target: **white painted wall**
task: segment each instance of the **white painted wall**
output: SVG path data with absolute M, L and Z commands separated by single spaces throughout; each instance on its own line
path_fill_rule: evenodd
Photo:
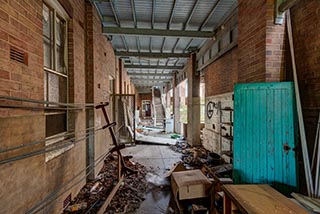
M 221 151 L 230 151 L 230 141 L 226 139 L 220 137 L 220 130 L 221 126 L 220 121 L 220 114 L 222 115 L 222 122 L 230 122 L 230 111 L 222 111 L 220 112 L 218 106 L 220 101 L 222 109 L 228 107 L 233 109 L 233 102 L 232 98 L 234 93 L 230 92 L 232 93 L 227 93 L 219 95 L 214 96 L 206 97 L 205 101 L 206 105 L 205 116 L 205 127 L 203 130 L 203 146 L 208 150 L 216 153 L 221 154 Z M 210 101 L 215 103 L 216 108 L 214 108 L 213 114 L 210 120 L 207 115 L 207 106 Z M 226 130 L 222 129 L 222 134 L 230 133 L 230 126 L 222 125 Z M 233 118 L 233 112 L 232 113 L 231 113 Z M 222 145 L 222 150 L 220 147 Z M 220 144 L 221 140 L 222 144 Z M 233 132 L 232 135 L 233 137 Z

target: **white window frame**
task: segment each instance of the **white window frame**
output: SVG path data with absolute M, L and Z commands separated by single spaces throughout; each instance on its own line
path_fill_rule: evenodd
M 68 51 L 68 46 L 67 48 L 68 40 L 68 20 L 70 19 L 68 15 L 64 9 L 57 0 L 44 0 L 42 5 L 45 5 L 51 9 L 53 9 L 53 22 L 50 24 L 53 24 L 54 45 L 53 46 L 54 51 L 53 52 L 53 58 L 54 68 L 58 67 L 57 66 L 56 53 L 56 38 L 55 40 L 56 32 L 56 17 L 62 18 L 65 22 L 65 44 L 63 44 L 65 49 L 63 58 L 66 63 L 68 61 L 67 57 Z M 51 151 L 45 153 L 45 161 L 47 162 L 69 150 L 74 147 L 74 143 L 69 145 L 62 148 Z M 67 101 L 68 103 L 68 66 L 65 62 L 65 68 L 66 73 L 61 73 L 53 69 L 43 66 L 44 72 L 50 73 L 66 78 L 66 86 L 67 92 L 66 90 Z M 48 137 L 45 143 L 46 146 L 52 145 L 67 139 L 64 135 L 69 131 L 59 133 L 55 135 Z M 66 112 L 66 116 L 67 120 L 66 123 L 67 131 L 68 129 L 68 112 Z M 45 113 L 45 116 L 50 115 L 50 113 Z M 48 101 L 48 96 L 44 98 Z

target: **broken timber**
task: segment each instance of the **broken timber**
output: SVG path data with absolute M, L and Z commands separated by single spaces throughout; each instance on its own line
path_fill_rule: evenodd
M 103 214 L 109 205 L 111 201 L 120 187 L 123 181 L 124 177 L 123 175 L 122 175 L 115 187 L 113 189 L 110 193 L 108 197 L 102 206 L 97 213 L 98 214 Z

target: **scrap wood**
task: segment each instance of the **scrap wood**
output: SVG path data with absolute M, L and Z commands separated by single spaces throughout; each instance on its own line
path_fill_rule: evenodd
M 134 165 L 127 160 L 127 165 L 134 169 L 138 172 L 137 174 L 125 177 L 119 189 L 114 196 L 111 201 L 108 207 L 104 211 L 105 214 L 123 213 L 125 212 L 129 213 L 133 212 L 140 207 L 141 202 L 144 201 L 145 194 L 148 189 L 148 185 L 146 179 L 146 168 L 142 165 L 137 162 Z
M 211 168 L 204 164 L 201 170 L 204 174 L 212 178 L 216 181 L 218 181 L 222 183 L 231 183 L 233 182 L 231 178 L 228 178 L 220 177 L 219 173 L 224 173 L 228 171 L 232 170 L 232 164 L 227 164 L 216 166 Z
M 292 65 L 295 90 L 296 101 L 296 105 L 298 116 L 299 127 L 301 143 L 302 152 L 304 168 L 308 195 L 311 196 L 314 194 L 314 190 L 313 177 L 312 177 L 310 164 L 308 151 L 308 147 L 305 130 L 304 122 L 303 117 L 303 113 L 301 103 L 299 90 L 298 79 L 296 68 L 294 49 L 293 35 L 292 30 L 291 20 L 290 9 L 286 12 L 287 29 L 289 41 L 289 45 L 290 49 Z
M 71 212 L 76 212 L 87 208 L 87 203 L 85 202 L 80 203 L 71 205 L 69 205 L 66 209 L 66 211 Z
M 118 190 L 120 186 L 121 185 L 124 178 L 124 176 L 122 176 L 115 187 L 113 189 L 102 206 L 97 213 L 98 214 L 103 214 L 105 210 L 109 205 L 114 196 Z
M 166 177 L 170 177 L 173 172 L 182 171 L 186 170 L 185 169 L 184 164 L 181 162 L 179 162 L 175 164 L 170 170 L 171 171 L 169 171 L 163 176 Z
M 301 204 L 310 210 L 317 213 L 320 213 L 320 201 L 319 199 L 315 199 L 296 193 L 292 193 L 291 196 L 292 196 Z

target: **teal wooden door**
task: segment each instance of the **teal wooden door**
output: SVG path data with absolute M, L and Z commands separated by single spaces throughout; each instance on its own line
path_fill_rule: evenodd
M 281 192 L 285 192 L 289 188 L 295 188 L 297 185 L 296 160 L 296 155 L 294 151 L 295 145 L 295 106 L 294 90 L 292 82 L 281 82 L 279 83 L 266 83 L 238 84 L 235 86 L 234 97 L 234 175 L 235 183 L 266 183 L 271 184 Z

